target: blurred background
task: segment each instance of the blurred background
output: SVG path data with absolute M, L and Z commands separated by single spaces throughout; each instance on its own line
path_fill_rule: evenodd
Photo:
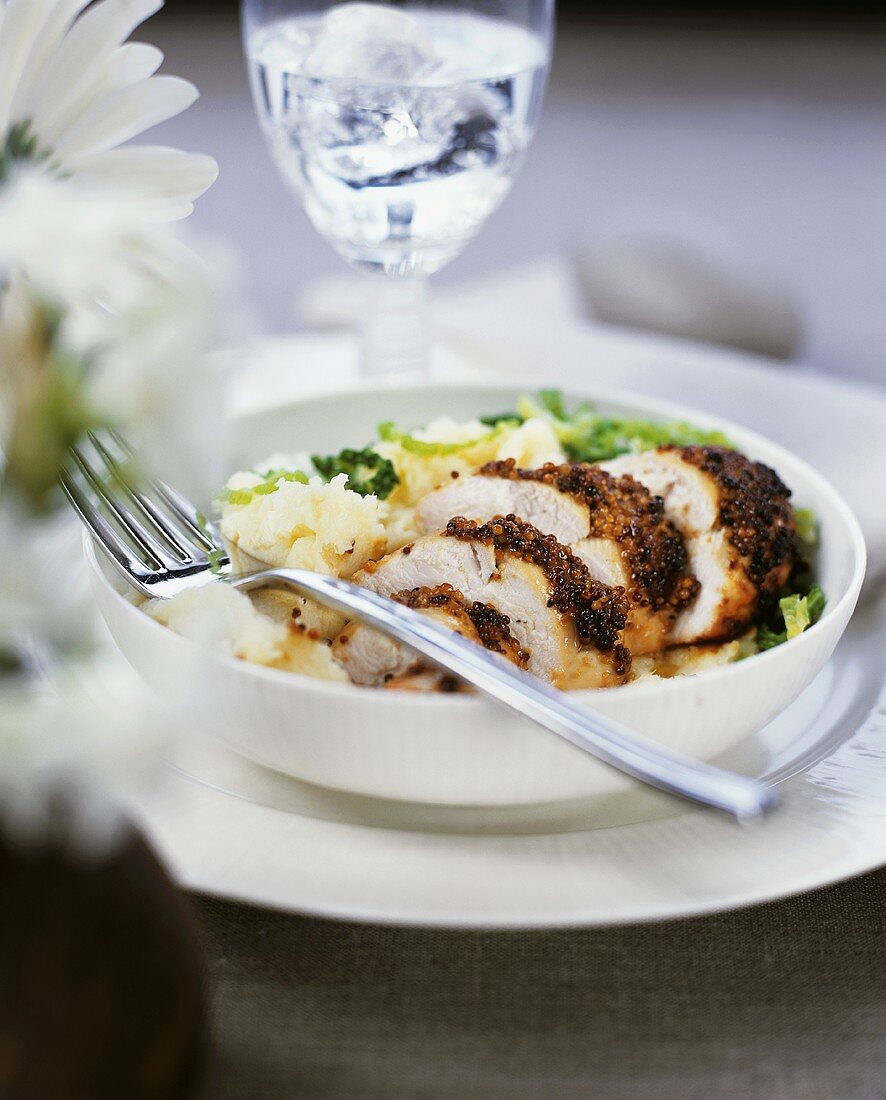
M 605 321 L 629 321 L 618 294 L 607 282 L 613 269 L 634 271 L 652 254 L 658 267 L 707 284 L 705 309 L 717 311 L 719 287 L 758 287 L 764 303 L 777 300 L 795 314 L 798 336 L 788 354 L 827 372 L 883 383 L 886 372 L 886 4 L 837 0 L 830 3 L 675 3 L 562 0 L 557 54 L 542 123 L 514 191 L 471 247 L 435 280 L 437 291 L 555 256 L 581 274 L 592 312 Z M 271 164 L 253 113 L 241 52 L 236 3 L 219 0 L 169 0 L 165 12 L 151 23 L 151 39 L 167 52 L 167 69 L 196 81 L 203 95 L 196 108 L 156 131 L 159 140 L 214 154 L 221 164 L 221 180 L 200 203 L 192 227 L 230 242 L 240 257 L 244 288 L 261 332 L 286 332 L 298 327 L 296 301 L 314 278 L 342 274 L 343 263 L 313 229 Z

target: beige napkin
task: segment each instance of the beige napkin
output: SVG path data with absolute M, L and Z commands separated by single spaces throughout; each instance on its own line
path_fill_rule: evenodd
M 795 357 L 800 343 L 800 327 L 796 307 L 789 293 L 772 274 L 757 271 L 748 260 L 741 260 L 734 246 L 713 235 L 673 227 L 668 231 L 627 231 L 589 237 L 568 257 L 551 255 L 481 279 L 435 287 L 434 312 L 437 324 L 443 331 L 481 329 L 531 317 L 551 323 L 594 321 L 738 348 L 785 360 Z M 368 307 L 367 282 L 356 275 L 319 278 L 298 296 L 295 306 L 297 322 L 308 328 L 349 328 L 358 325 Z

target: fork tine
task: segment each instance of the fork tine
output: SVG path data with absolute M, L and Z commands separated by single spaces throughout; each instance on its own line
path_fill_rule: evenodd
M 214 551 L 223 545 L 221 536 L 216 527 L 197 512 L 189 502 L 164 482 L 157 480 L 153 482 L 155 489 L 168 508 L 174 513 L 179 520 L 185 524 L 206 551 Z
M 114 529 L 97 511 L 71 477 L 67 469 L 60 472 L 60 482 L 65 493 L 74 509 L 96 540 L 103 551 L 125 579 L 144 593 L 150 595 L 150 589 L 142 582 L 149 574 L 143 562 L 133 557 L 131 549 Z
M 150 524 L 159 535 L 179 557 L 182 562 L 191 562 L 202 559 L 205 555 L 202 548 L 196 547 L 148 498 L 136 482 L 129 477 L 125 469 L 93 431 L 89 432 L 88 437 L 97 452 L 103 460 L 120 486 Z
M 214 552 L 223 546 L 222 536 L 214 524 L 207 521 L 189 502 L 163 481 L 159 480 L 152 480 L 150 485 L 177 520 L 186 526 L 190 538 L 195 539 L 205 552 Z M 125 440 L 115 431 L 108 432 L 120 448 L 131 457 L 135 457 L 133 450 Z
M 71 447 L 70 454 L 92 490 L 114 517 L 116 522 L 138 550 L 154 568 L 172 568 L 177 562 L 135 518 L 105 485 L 100 475 L 95 471 L 79 449 Z

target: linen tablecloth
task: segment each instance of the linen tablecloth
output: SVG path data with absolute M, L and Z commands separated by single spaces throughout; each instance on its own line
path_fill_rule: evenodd
M 258 1100 L 379 1098 L 557 1100 L 709 1100 L 713 1097 L 755 1097 L 777 1100 L 880 1100 L 886 1093 L 886 869 L 827 889 L 747 910 L 683 921 L 598 930 L 510 933 L 427 931 L 334 923 L 269 912 L 204 897 L 194 898 L 207 945 L 213 994 L 214 1057 L 205 1095 L 213 1100 Z

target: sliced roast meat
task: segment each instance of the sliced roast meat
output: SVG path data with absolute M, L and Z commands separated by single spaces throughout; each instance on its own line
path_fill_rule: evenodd
M 382 685 L 414 690 L 452 690 L 449 686 L 453 679 L 450 674 L 433 669 L 426 660 L 403 644 L 362 624 L 352 623 L 347 625 L 333 645 L 333 655 L 355 683 L 368 686 Z M 420 611 L 449 629 L 475 643 L 503 655 L 521 667 L 528 667 L 529 657 L 510 632 L 508 619 L 489 605 L 466 600 L 463 594 L 447 583 L 434 587 L 422 587 L 392 594 L 396 601 Z
M 519 646 L 528 653 L 530 670 L 545 679 L 563 686 L 601 687 L 624 682 L 630 672 L 630 653 L 623 642 L 628 606 L 623 593 L 592 578 L 583 562 L 553 538 L 511 516 L 483 524 L 459 518 L 449 522 L 443 534 L 426 536 L 363 569 L 354 579 L 386 596 L 418 588 L 451 584 L 469 601 L 486 604 L 509 619 L 509 630 Z
M 630 475 L 663 500 L 667 517 L 681 530 L 686 540 L 690 569 L 701 585 L 697 600 L 678 616 L 672 636 L 673 643 L 687 643 L 735 637 L 757 618 L 768 614 L 787 582 L 797 561 L 796 528 L 788 489 L 773 470 L 734 451 L 722 447 L 694 446 L 681 448 L 667 447 L 637 455 L 628 455 L 604 464 L 604 468 L 615 476 Z
M 582 464 L 548 465 L 536 470 L 519 469 L 513 459 L 487 464 L 477 475 L 459 478 L 427 495 L 415 511 L 419 529 L 429 533 L 442 530 L 454 516 L 483 521 L 498 515 L 515 515 L 567 546 L 585 563 L 593 579 L 624 589 L 631 607 L 625 642 L 636 656 L 657 651 L 667 645 L 677 615 L 692 604 L 699 588 L 688 567 L 688 558 L 681 534 L 664 513 L 662 502 L 631 477 L 614 477 L 600 468 Z

